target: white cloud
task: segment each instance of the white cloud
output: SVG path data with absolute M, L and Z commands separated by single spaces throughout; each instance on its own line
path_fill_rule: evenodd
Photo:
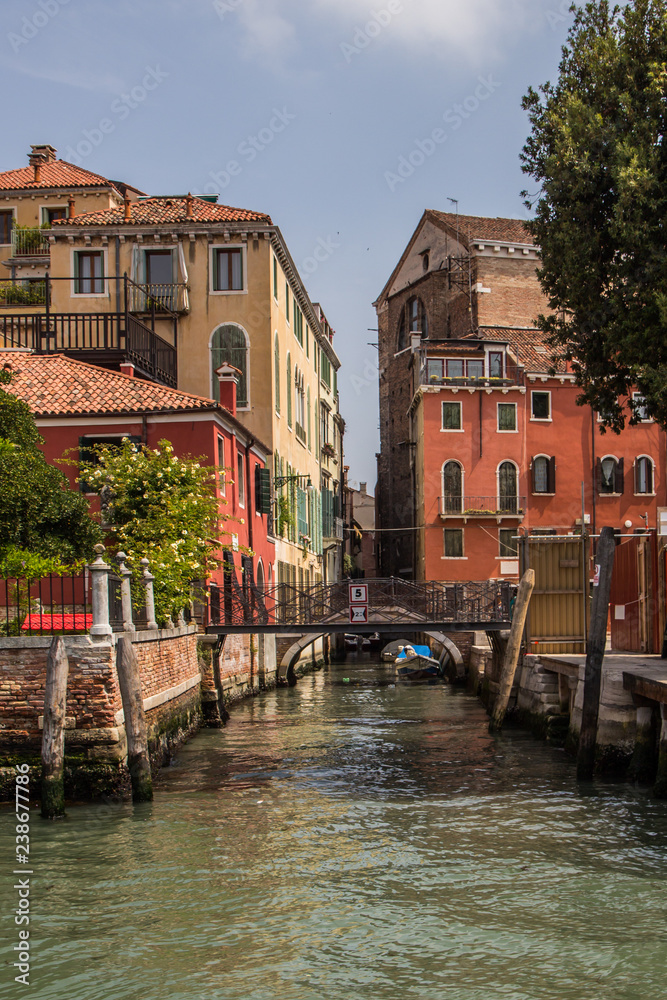
M 244 55 L 248 56 L 261 55 L 268 58 L 273 64 L 282 62 L 296 48 L 296 39 L 294 25 L 278 12 L 276 0 L 242 0 L 236 8 L 239 20 L 245 30 Z
M 437 44 L 460 50 L 467 56 L 485 56 L 496 50 L 504 37 L 524 28 L 541 15 L 537 8 L 542 5 L 534 0 L 401 0 L 401 11 L 394 13 L 386 28 L 394 40 L 401 41 L 411 46 L 426 46 Z M 346 22 L 352 32 L 358 27 L 362 28 L 373 19 L 375 13 L 388 10 L 388 0 L 327 0 L 305 0 L 305 5 L 312 9 L 313 2 L 323 13 L 334 15 L 340 20 Z

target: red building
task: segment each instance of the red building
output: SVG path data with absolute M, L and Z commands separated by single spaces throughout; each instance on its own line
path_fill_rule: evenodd
M 218 469 L 219 493 L 224 513 L 231 518 L 228 524 L 229 535 L 220 539 L 222 550 L 228 551 L 240 580 L 251 571 L 259 588 L 273 582 L 276 545 L 267 534 L 270 506 L 260 470 L 266 469 L 269 449 L 253 437 L 235 417 L 235 384 L 232 371 L 221 372 L 221 398 L 229 404 L 228 408 L 211 400 L 133 377 L 131 364 L 124 375 L 56 354 L 38 355 L 26 350 L 4 350 L 0 352 L 0 366 L 13 372 L 9 390 L 29 404 L 44 442 L 42 449 L 48 461 L 55 464 L 96 444 L 120 442 L 124 436 L 155 449 L 161 439 L 170 440 L 177 456 L 201 456 L 203 464 Z M 74 488 L 79 468 L 70 464 L 61 466 Z M 225 575 L 220 570 L 213 578 L 223 588 Z M 243 554 L 244 547 L 252 551 L 253 556 Z
M 521 220 L 484 218 L 426 211 L 376 303 L 379 333 L 381 455 L 378 462 L 377 504 L 380 574 L 447 581 L 519 578 L 518 537 L 523 534 L 580 534 L 583 521 L 593 536 L 606 524 L 627 535 L 648 529 L 660 534 L 667 521 L 666 435 L 650 420 L 627 427 L 621 435 L 603 434 L 596 414 L 575 404 L 579 392 L 565 363 L 554 364 L 535 322 L 540 313 L 549 311 L 537 278 L 539 249 Z

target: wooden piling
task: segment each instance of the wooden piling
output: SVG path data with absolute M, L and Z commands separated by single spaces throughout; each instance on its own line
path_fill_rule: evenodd
M 535 571 L 527 568 L 520 582 L 513 614 L 512 622 L 502 667 L 498 694 L 495 702 L 489 727 L 489 732 L 495 732 L 501 730 L 505 718 L 517 667 L 525 624 L 531 596 L 535 585 Z
M 128 747 L 128 768 L 131 776 L 133 802 L 144 802 L 153 800 L 152 780 L 147 735 L 147 728 L 144 710 L 138 659 L 133 645 L 129 637 L 121 636 L 118 641 L 117 654 L 117 672 L 123 705 L 125 728 Z
M 64 739 L 67 686 L 69 665 L 65 644 L 62 636 L 54 636 L 47 655 L 43 730 L 42 741 L 41 816 L 46 819 L 57 819 L 65 816 L 64 785 Z
M 577 760 L 577 780 L 592 780 L 594 769 L 602 670 L 605 649 L 612 574 L 615 550 L 615 537 L 613 527 L 604 527 L 601 532 L 595 557 L 595 576 L 588 639 L 584 683 L 584 697 Z

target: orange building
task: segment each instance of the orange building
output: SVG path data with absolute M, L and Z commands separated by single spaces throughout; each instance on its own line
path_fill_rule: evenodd
M 625 534 L 652 529 L 659 534 L 667 498 L 666 440 L 664 432 L 649 420 L 627 427 L 620 436 L 603 430 L 591 408 L 576 406 L 579 392 L 565 363 L 554 364 L 535 322 L 547 308 L 537 278 L 539 251 L 521 220 L 481 218 L 426 211 L 376 305 L 379 327 L 381 448 L 377 491 L 380 574 L 446 581 L 518 579 L 520 535 L 581 533 L 583 523 L 593 535 L 606 524 Z

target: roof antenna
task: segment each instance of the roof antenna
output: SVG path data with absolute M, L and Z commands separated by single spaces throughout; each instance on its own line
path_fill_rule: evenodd
M 452 204 L 456 206 L 456 216 L 457 220 L 456 224 L 457 240 L 457 244 L 459 241 L 459 200 L 449 197 L 446 199 L 452 203 Z

